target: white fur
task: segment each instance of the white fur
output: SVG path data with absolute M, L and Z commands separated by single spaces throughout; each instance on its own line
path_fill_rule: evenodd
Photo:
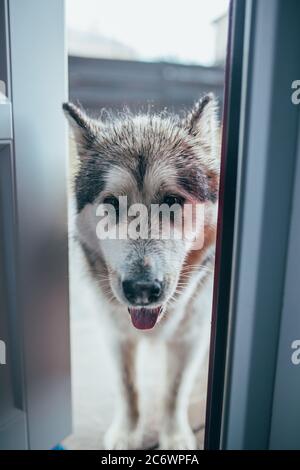
M 208 237 L 209 243 L 203 248 L 200 259 L 195 264 L 199 267 L 185 278 L 179 296 L 177 290 L 180 277 L 191 248 L 191 243 L 155 240 L 137 242 L 130 240 L 98 240 L 95 229 L 97 224 L 96 209 L 100 200 L 109 192 L 128 195 L 129 204 L 142 201 L 147 206 L 155 197 L 155 193 L 161 189 L 170 194 L 182 191 L 182 187 L 178 188 L 176 162 L 201 165 L 217 179 L 219 163 L 216 158 L 218 146 L 216 133 L 217 125 L 214 99 L 209 96 L 199 102 L 181 125 L 172 118 L 141 116 L 105 123 L 91 121 L 81 110 L 70 104 L 65 106 L 75 133 L 78 150 L 83 167 L 92 156 L 91 145 L 99 151 L 99 164 L 102 159 L 110 161 L 112 147 L 122 161 L 125 154 L 128 166 L 111 164 L 109 171 L 105 172 L 105 188 L 93 203 L 87 203 L 80 209 L 76 219 L 76 231 L 78 239 L 92 261 L 89 267 L 93 271 L 90 280 L 96 294 L 101 291 L 106 295 L 99 295 L 101 302 L 101 325 L 106 324 L 106 338 L 111 351 L 111 368 L 115 383 L 116 396 L 115 417 L 105 437 L 105 448 L 122 450 L 141 447 L 143 428 L 139 417 L 137 388 L 135 372 L 137 350 L 141 340 L 158 343 L 167 353 L 166 389 L 164 394 L 162 423 L 159 439 L 161 449 L 196 449 L 196 440 L 188 420 L 189 399 L 197 371 L 203 368 L 208 349 L 213 285 L 213 271 L 214 237 Z M 164 292 L 160 299 L 164 308 L 153 329 L 145 331 L 135 329 L 131 322 L 121 285 L 127 274 L 131 274 L 136 262 L 150 263 L 156 278 L 164 278 Z M 132 166 L 137 163 L 132 154 L 133 147 L 136 155 L 142 154 L 145 144 L 152 156 L 152 160 L 144 175 L 143 188 L 133 177 Z M 215 231 L 217 206 L 212 199 L 205 202 L 205 231 Z M 80 182 L 85 187 L 101 174 L 92 175 L 91 181 L 87 181 L 83 171 Z M 186 159 L 186 147 L 191 150 L 190 158 Z M 176 157 L 176 150 L 178 146 L 182 149 Z M 201 266 L 205 259 L 210 261 Z

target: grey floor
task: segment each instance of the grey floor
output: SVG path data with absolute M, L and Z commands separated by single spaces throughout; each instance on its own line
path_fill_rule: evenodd
M 106 349 L 104 337 L 99 316 L 101 312 L 96 311 L 87 277 L 82 269 L 81 255 L 75 245 L 71 244 L 70 266 L 71 282 L 71 341 L 72 363 L 73 409 L 73 434 L 66 439 L 63 444 L 69 449 L 103 449 L 103 436 L 112 419 L 114 404 L 114 393 L 109 364 L 109 353 Z M 160 417 L 159 407 L 161 390 L 159 384 L 163 382 L 162 371 L 159 367 L 158 362 L 154 360 L 156 354 L 150 354 L 144 346 L 141 361 L 147 356 L 147 364 L 152 357 L 152 361 L 147 368 L 147 375 L 140 373 L 139 378 L 142 400 L 142 410 L 147 431 L 144 440 L 144 448 L 152 447 L 157 441 L 157 433 Z M 206 371 L 203 371 L 198 380 L 191 398 L 190 413 L 190 418 L 194 429 L 201 429 L 197 433 L 199 448 L 203 446 L 205 406 Z M 153 417 L 153 409 L 158 410 Z M 151 402 L 151 416 L 149 411 Z

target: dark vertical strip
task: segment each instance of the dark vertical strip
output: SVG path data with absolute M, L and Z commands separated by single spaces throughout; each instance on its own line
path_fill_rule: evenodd
M 213 308 L 211 333 L 209 373 L 208 384 L 206 418 L 205 449 L 220 449 L 220 439 L 224 385 L 228 322 L 230 294 L 232 259 L 235 210 L 237 170 L 237 162 L 239 139 L 240 105 L 242 81 L 245 5 L 244 1 L 232 0 L 230 7 L 226 67 L 223 118 L 223 130 L 221 156 L 221 170 L 219 200 L 218 227 L 216 250 Z

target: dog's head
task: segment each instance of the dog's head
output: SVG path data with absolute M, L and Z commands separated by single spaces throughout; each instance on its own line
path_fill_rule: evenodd
M 107 279 L 101 279 L 104 273 L 99 274 L 99 283 L 109 283 L 104 292 L 128 307 L 134 326 L 141 329 L 151 329 L 162 316 L 166 305 L 176 293 L 181 272 L 193 244 L 190 237 L 173 235 L 186 224 L 184 207 L 188 204 L 192 207 L 200 204 L 205 208 L 204 221 L 206 225 L 213 223 L 209 214 L 217 199 L 219 167 L 218 150 L 218 132 L 215 98 L 211 95 L 205 95 L 183 119 L 172 115 L 160 115 L 142 114 L 134 116 L 129 113 L 95 120 L 88 117 L 83 110 L 68 102 L 63 107 L 72 127 L 80 162 L 75 181 L 75 189 L 77 204 L 77 225 L 79 238 L 92 259 L 104 263 Z M 173 236 L 162 237 L 162 218 L 156 219 L 156 236 L 150 229 L 152 218 L 151 209 L 162 204 L 167 209 L 172 206 L 170 219 Z M 99 237 L 97 230 L 100 220 L 104 221 L 104 214 L 99 218 L 101 204 L 114 210 L 105 212 L 106 221 L 110 227 L 109 232 L 114 232 L 118 228 L 130 225 L 136 228 L 135 235 Z M 125 195 L 128 209 L 125 216 L 120 214 L 120 205 L 125 203 Z

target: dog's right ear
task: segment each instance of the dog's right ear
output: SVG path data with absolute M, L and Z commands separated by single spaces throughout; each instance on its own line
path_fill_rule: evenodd
M 216 99 L 212 93 L 209 93 L 201 97 L 195 104 L 191 111 L 187 114 L 183 122 L 184 127 L 188 130 L 189 134 L 196 136 L 199 136 L 202 142 L 210 146 L 211 146 L 216 137 L 218 127 L 217 114 L 217 103 Z
M 79 156 L 83 159 L 88 156 L 90 150 L 99 132 L 99 123 L 87 115 L 85 111 L 72 103 L 68 102 L 63 104 L 63 109 L 72 129 L 73 133 L 77 146 Z

